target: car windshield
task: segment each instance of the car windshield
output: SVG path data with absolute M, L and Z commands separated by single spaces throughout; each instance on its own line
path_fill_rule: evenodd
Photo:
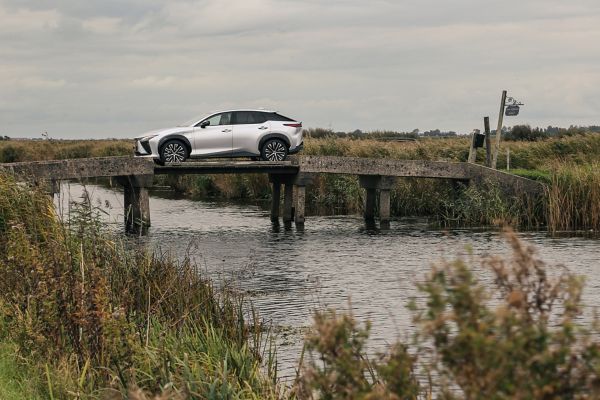
M 205 115 L 203 116 L 197 116 L 177 126 L 182 127 L 187 127 L 195 124 L 199 121 L 205 117 Z

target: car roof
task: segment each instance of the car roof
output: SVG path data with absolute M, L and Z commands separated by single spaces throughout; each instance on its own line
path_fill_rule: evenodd
M 220 113 L 225 112 L 231 112 L 244 111 L 263 112 L 272 113 L 277 111 L 275 110 L 262 109 L 250 108 L 245 108 L 243 109 L 235 109 L 221 110 L 210 112 L 210 114 Z

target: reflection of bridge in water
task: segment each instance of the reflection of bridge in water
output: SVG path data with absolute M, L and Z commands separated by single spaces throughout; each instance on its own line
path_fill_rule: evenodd
M 278 222 L 280 215 L 281 189 L 283 185 L 283 221 L 302 227 L 305 222 L 305 188 L 312 183 L 314 173 L 358 175 L 361 187 L 366 190 L 364 217 L 369 222 L 374 221 L 377 209 L 381 228 L 389 228 L 390 212 L 390 191 L 397 177 L 430 178 L 450 180 L 459 183 L 477 185 L 486 180 L 494 182 L 504 191 L 510 193 L 524 193 L 536 196 L 543 192 L 543 186 L 537 182 L 471 163 L 340 157 L 314 156 L 298 156 L 282 162 L 252 161 L 212 161 L 190 162 L 160 166 L 148 159 L 128 157 L 111 157 L 0 164 L 0 169 L 11 172 L 20 179 L 31 181 L 39 185 L 45 185 L 51 194 L 57 193 L 60 186 L 57 182 L 64 180 L 104 177 L 112 177 L 124 187 L 125 228 L 130 233 L 144 233 L 150 225 L 150 214 L 148 188 L 152 187 L 154 175 L 265 173 L 269 175 L 273 191 L 271 211 L 271 219 Z

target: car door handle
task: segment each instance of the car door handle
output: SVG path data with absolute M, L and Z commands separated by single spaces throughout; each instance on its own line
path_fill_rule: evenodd
M 223 130 L 221 131 L 223 132 L 231 132 L 231 129 L 225 129 Z
M 262 126 L 257 129 L 264 130 L 269 128 L 265 126 L 264 126 Z

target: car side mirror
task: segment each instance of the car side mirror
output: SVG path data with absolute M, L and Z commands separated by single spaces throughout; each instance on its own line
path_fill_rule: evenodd
M 200 125 L 201 128 L 205 128 L 205 127 L 210 125 L 210 121 L 206 120 L 207 121 L 203 121 Z

